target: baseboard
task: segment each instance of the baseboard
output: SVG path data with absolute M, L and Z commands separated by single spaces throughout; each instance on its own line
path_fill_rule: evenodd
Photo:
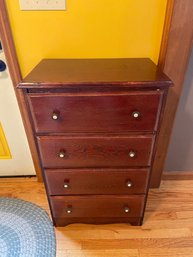
M 168 172 L 163 172 L 162 179 L 163 180 L 193 180 L 193 171 L 172 171 Z

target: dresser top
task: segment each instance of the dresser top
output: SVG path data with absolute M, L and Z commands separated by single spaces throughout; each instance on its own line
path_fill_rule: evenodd
M 173 82 L 162 72 L 159 69 L 149 58 L 130 58 L 128 59 L 124 58 L 122 59 L 43 59 L 23 80 L 18 86 L 21 88 L 38 88 L 61 87 L 77 85 L 83 86 L 100 84 L 104 85 L 119 86 L 144 86 L 144 82 L 148 87 L 155 86 L 169 86 Z

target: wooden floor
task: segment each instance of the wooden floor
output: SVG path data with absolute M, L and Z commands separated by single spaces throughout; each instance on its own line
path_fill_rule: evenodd
M 143 227 L 135 227 L 125 224 L 103 225 L 90 225 L 76 224 L 61 228 L 56 228 L 57 246 L 57 257 L 193 257 L 193 180 L 185 180 L 181 181 L 173 180 L 164 180 L 159 189 L 152 189 L 149 194 L 145 218 Z M 19 178 L 15 179 L 0 179 L 0 196 L 16 197 L 33 202 L 44 208 L 49 212 L 43 184 L 36 182 L 35 178 Z

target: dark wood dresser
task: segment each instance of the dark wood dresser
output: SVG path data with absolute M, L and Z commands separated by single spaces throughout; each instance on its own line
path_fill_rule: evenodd
M 28 110 L 32 125 L 41 163 L 44 180 L 54 224 L 60 226 L 76 222 L 83 223 L 103 223 L 126 222 L 136 225 L 142 224 L 147 197 L 152 163 L 156 149 L 156 140 L 163 114 L 168 88 L 171 84 L 170 79 L 160 71 L 150 59 L 46 59 L 41 61 L 21 83 L 17 86 L 24 91 L 29 108 Z

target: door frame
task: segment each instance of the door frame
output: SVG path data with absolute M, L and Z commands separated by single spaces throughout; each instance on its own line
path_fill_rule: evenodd
M 174 119 L 183 85 L 183 83 L 192 46 L 193 28 L 191 26 L 193 9 L 192 0 L 168 0 L 167 5 L 165 21 L 158 65 L 174 82 L 174 87 L 170 89 L 166 105 L 165 115 L 164 113 L 163 121 L 157 142 L 158 148 L 154 159 L 150 185 L 153 187 L 159 187 L 161 179 L 170 138 L 172 130 Z M 42 177 L 39 159 L 34 140 L 31 125 L 27 113 L 26 103 L 22 91 L 16 89 L 17 85 L 22 79 L 12 35 L 6 5 L 6 0 L 0 0 L 0 34 L 11 76 L 16 95 L 22 116 L 24 125 L 30 148 L 37 176 L 39 181 L 42 181 Z M 176 66 L 180 63 L 180 67 Z
M 192 0 L 168 0 L 167 8 L 166 13 L 165 24 L 163 33 L 158 66 L 170 77 L 173 82 L 174 86 L 169 89 L 169 91 L 166 103 L 166 107 L 164 113 L 163 120 L 159 134 L 157 140 L 157 149 L 154 160 L 152 170 L 151 180 L 150 185 L 152 187 L 159 187 L 161 180 L 168 148 L 170 140 L 175 117 L 176 112 L 179 101 L 184 84 L 183 83 L 185 76 L 192 48 L 193 38 L 193 7 Z M 192 177 L 190 173 L 190 180 Z M 181 172 L 181 173 L 183 177 L 183 172 Z M 187 178 L 187 171 L 186 176 Z

